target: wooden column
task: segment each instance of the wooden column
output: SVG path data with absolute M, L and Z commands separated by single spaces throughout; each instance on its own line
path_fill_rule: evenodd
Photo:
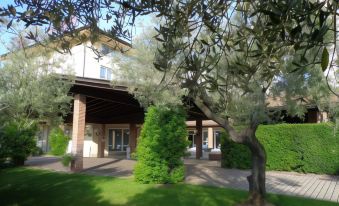
M 74 161 L 72 161 L 71 168 L 72 171 L 81 171 L 83 168 L 83 151 L 84 143 L 85 127 L 86 105 L 86 97 L 80 94 L 75 94 L 74 99 L 73 122 L 72 143 L 72 153 L 75 157 Z
M 100 140 L 101 149 L 100 152 L 100 158 L 103 158 L 105 156 L 104 152 L 105 154 L 105 150 L 106 134 L 105 126 L 103 123 L 102 128 L 102 134 Z
M 100 131 L 98 139 L 98 156 L 99 158 L 103 158 L 104 157 L 105 143 L 105 125 L 103 124 L 99 126 L 98 125 L 98 130 Z
M 196 130 L 197 132 L 195 136 L 196 152 L 196 159 L 200 159 L 202 156 L 202 120 L 196 120 Z
M 129 144 L 131 151 L 131 153 L 135 152 L 136 148 L 137 134 L 137 128 L 136 124 L 130 124 L 129 127 L 130 131 L 129 140 Z

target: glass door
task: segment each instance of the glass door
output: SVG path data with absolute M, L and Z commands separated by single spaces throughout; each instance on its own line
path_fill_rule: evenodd
M 114 134 L 114 146 L 113 151 L 122 151 L 123 147 L 122 134 L 122 130 L 120 129 L 115 129 L 113 130 Z
M 108 146 L 108 151 L 126 151 L 127 148 L 129 144 L 129 129 L 109 129 Z
M 194 131 L 189 131 L 188 135 L 188 139 L 190 142 L 189 148 L 194 148 L 195 146 L 195 141 L 194 143 L 195 135 Z

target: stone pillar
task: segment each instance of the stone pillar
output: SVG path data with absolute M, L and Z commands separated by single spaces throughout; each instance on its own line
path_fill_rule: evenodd
M 213 140 L 214 142 L 213 133 L 213 129 L 214 128 L 210 127 L 208 129 L 208 148 L 213 148 L 214 147 L 214 143 Z
M 75 157 L 74 161 L 72 161 L 71 168 L 72 171 L 81 171 L 83 168 L 83 151 L 84 143 L 85 127 L 86 105 L 86 97 L 80 94 L 75 94 L 74 99 L 73 122 L 72 143 L 72 153 Z
M 136 148 L 137 134 L 137 128 L 136 124 L 130 124 L 129 127 L 130 132 L 129 139 L 129 145 L 131 150 L 130 151 L 131 153 L 135 152 Z
M 197 132 L 195 136 L 196 153 L 196 159 L 200 159 L 202 156 L 202 120 L 196 120 L 196 130 Z

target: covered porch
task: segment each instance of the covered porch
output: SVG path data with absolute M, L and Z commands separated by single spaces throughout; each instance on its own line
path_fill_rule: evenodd
M 74 171 L 79 171 L 83 169 L 83 157 L 95 157 L 102 158 L 106 157 L 125 156 L 128 160 L 131 154 L 135 151 L 137 145 L 137 141 L 144 119 L 144 110 L 139 103 L 132 95 L 128 93 L 127 87 L 119 86 L 112 87 L 109 81 L 85 78 L 77 78 L 74 85 L 69 92 L 74 96 L 73 111 L 67 117 L 64 122 L 63 129 L 65 133 L 72 137 L 72 139 L 69 150 L 76 158 L 72 167 Z M 195 122 L 195 132 L 194 136 L 195 152 L 195 158 L 200 159 L 203 155 L 203 143 L 202 139 L 203 129 L 202 121 L 206 118 L 198 108 L 190 102 L 190 108 L 188 114 L 188 120 Z

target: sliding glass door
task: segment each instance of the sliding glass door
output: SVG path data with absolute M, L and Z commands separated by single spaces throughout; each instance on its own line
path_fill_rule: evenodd
M 109 129 L 108 146 L 108 150 L 111 151 L 126 151 L 127 148 L 129 144 L 129 129 Z

